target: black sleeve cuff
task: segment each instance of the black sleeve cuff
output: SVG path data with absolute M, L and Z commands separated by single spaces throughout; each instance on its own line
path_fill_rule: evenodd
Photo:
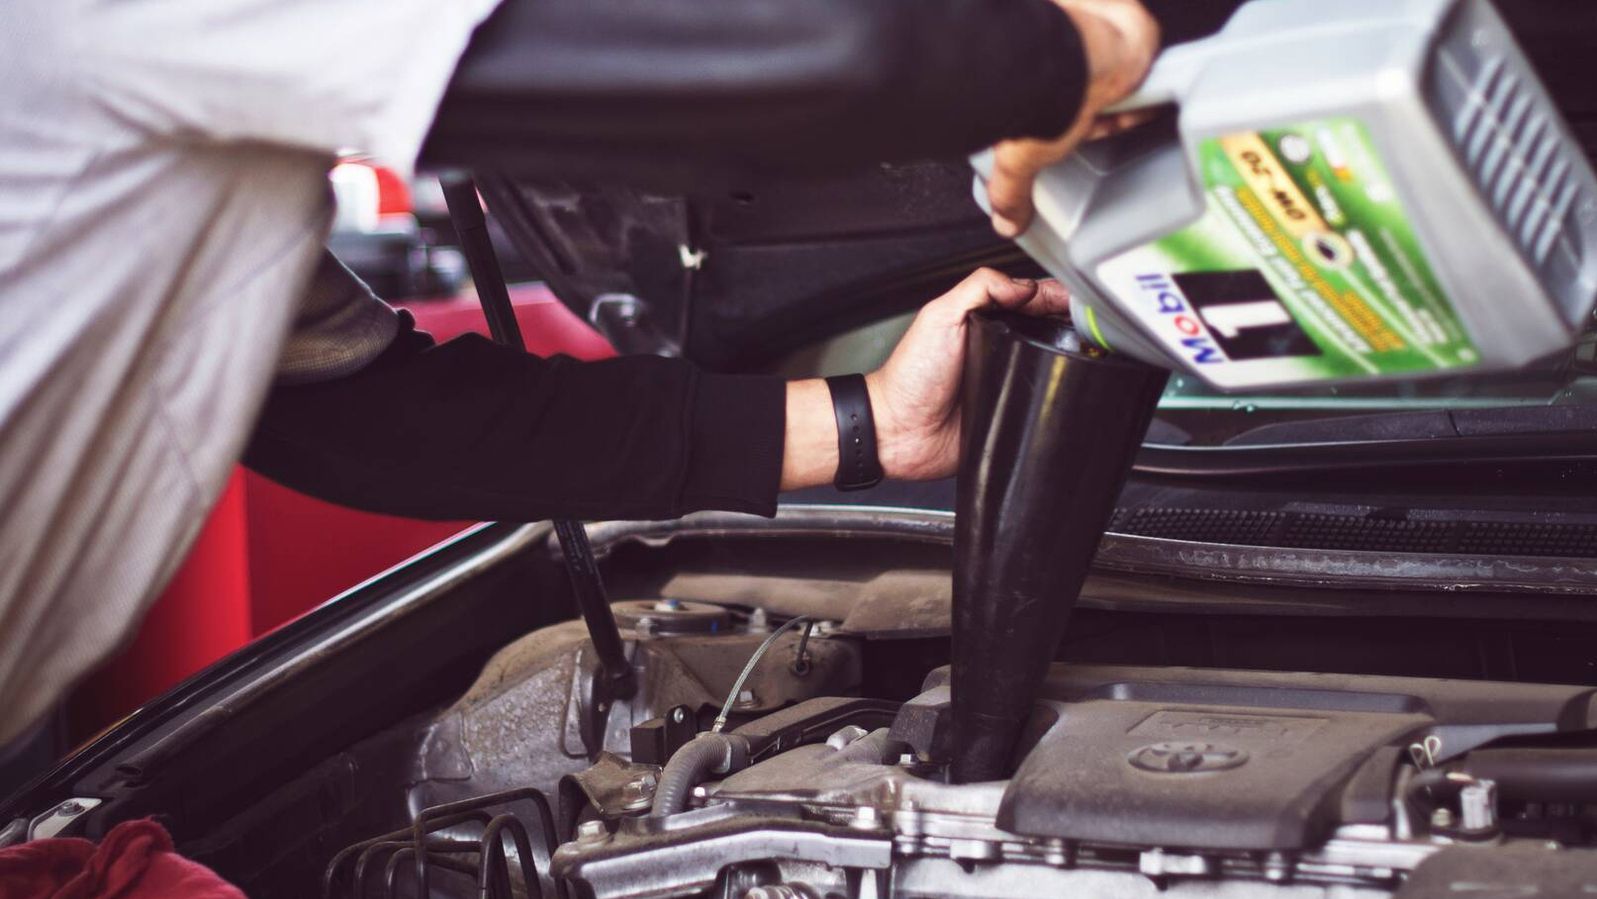
M 689 451 L 681 498 L 681 512 L 711 509 L 738 511 L 768 516 L 775 515 L 784 452 L 786 382 L 776 377 L 699 373 L 688 424 Z
M 948 146 L 970 153 L 1004 139 L 1059 137 L 1074 123 L 1086 92 L 1088 69 L 1083 42 L 1072 18 L 1052 0 L 928 0 L 899 9 L 891 74 L 873 105 L 913 112 L 895 117 L 900 140 L 919 145 Z
M 997 126 L 1001 133 L 1011 136 L 1049 139 L 1061 136 L 1074 124 L 1081 110 L 1089 80 L 1089 71 L 1086 50 L 1079 32 L 1070 16 L 1051 0 L 1022 0 L 1016 7 L 1032 6 L 1025 16 L 1036 26 L 1033 32 L 1035 58 L 1016 54 L 1013 58 L 1019 66 L 1036 70 L 1029 79 L 1022 70 L 1013 74 L 1011 83 L 1019 86 L 1011 111 L 1012 119 Z
M 964 156 L 1006 138 L 1059 137 L 1076 121 L 1089 71 L 1080 35 L 1069 15 L 1049 0 L 511 0 L 504 0 L 471 41 L 441 103 L 422 155 L 433 165 L 536 161 L 544 173 L 671 169 L 673 164 L 772 168 L 784 172 L 847 168 L 875 162 Z

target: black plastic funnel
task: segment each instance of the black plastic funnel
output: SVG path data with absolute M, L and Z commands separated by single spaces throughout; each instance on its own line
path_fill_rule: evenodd
M 963 389 L 963 442 L 958 484 L 953 590 L 952 731 L 950 778 L 955 784 L 1006 778 L 1017 741 L 1063 633 L 1097 547 L 1167 379 L 1167 371 L 1085 347 L 1066 321 L 1000 313 L 971 317 Z

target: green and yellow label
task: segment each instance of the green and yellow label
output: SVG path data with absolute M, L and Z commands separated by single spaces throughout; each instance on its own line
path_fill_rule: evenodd
M 1099 278 L 1165 347 L 1222 388 L 1420 372 L 1470 366 L 1479 360 L 1477 352 L 1437 280 L 1365 127 L 1354 119 L 1334 119 L 1204 140 L 1197 161 L 1209 204 L 1200 220 L 1155 242 L 1114 257 L 1099 267 Z

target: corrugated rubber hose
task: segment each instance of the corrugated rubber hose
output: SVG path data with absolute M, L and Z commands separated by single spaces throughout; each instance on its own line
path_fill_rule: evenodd
M 684 810 L 694 787 L 719 769 L 728 766 L 734 755 L 733 740 L 738 739 L 731 735 L 706 733 L 685 744 L 674 753 L 663 768 L 653 800 L 649 817 L 664 817 Z

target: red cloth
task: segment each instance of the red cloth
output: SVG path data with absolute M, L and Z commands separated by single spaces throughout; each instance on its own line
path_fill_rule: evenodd
M 176 854 L 169 833 L 151 819 L 123 822 L 112 829 L 98 846 L 82 838 L 39 839 L 0 851 L 0 899 L 246 899 L 245 895 L 205 867 Z

